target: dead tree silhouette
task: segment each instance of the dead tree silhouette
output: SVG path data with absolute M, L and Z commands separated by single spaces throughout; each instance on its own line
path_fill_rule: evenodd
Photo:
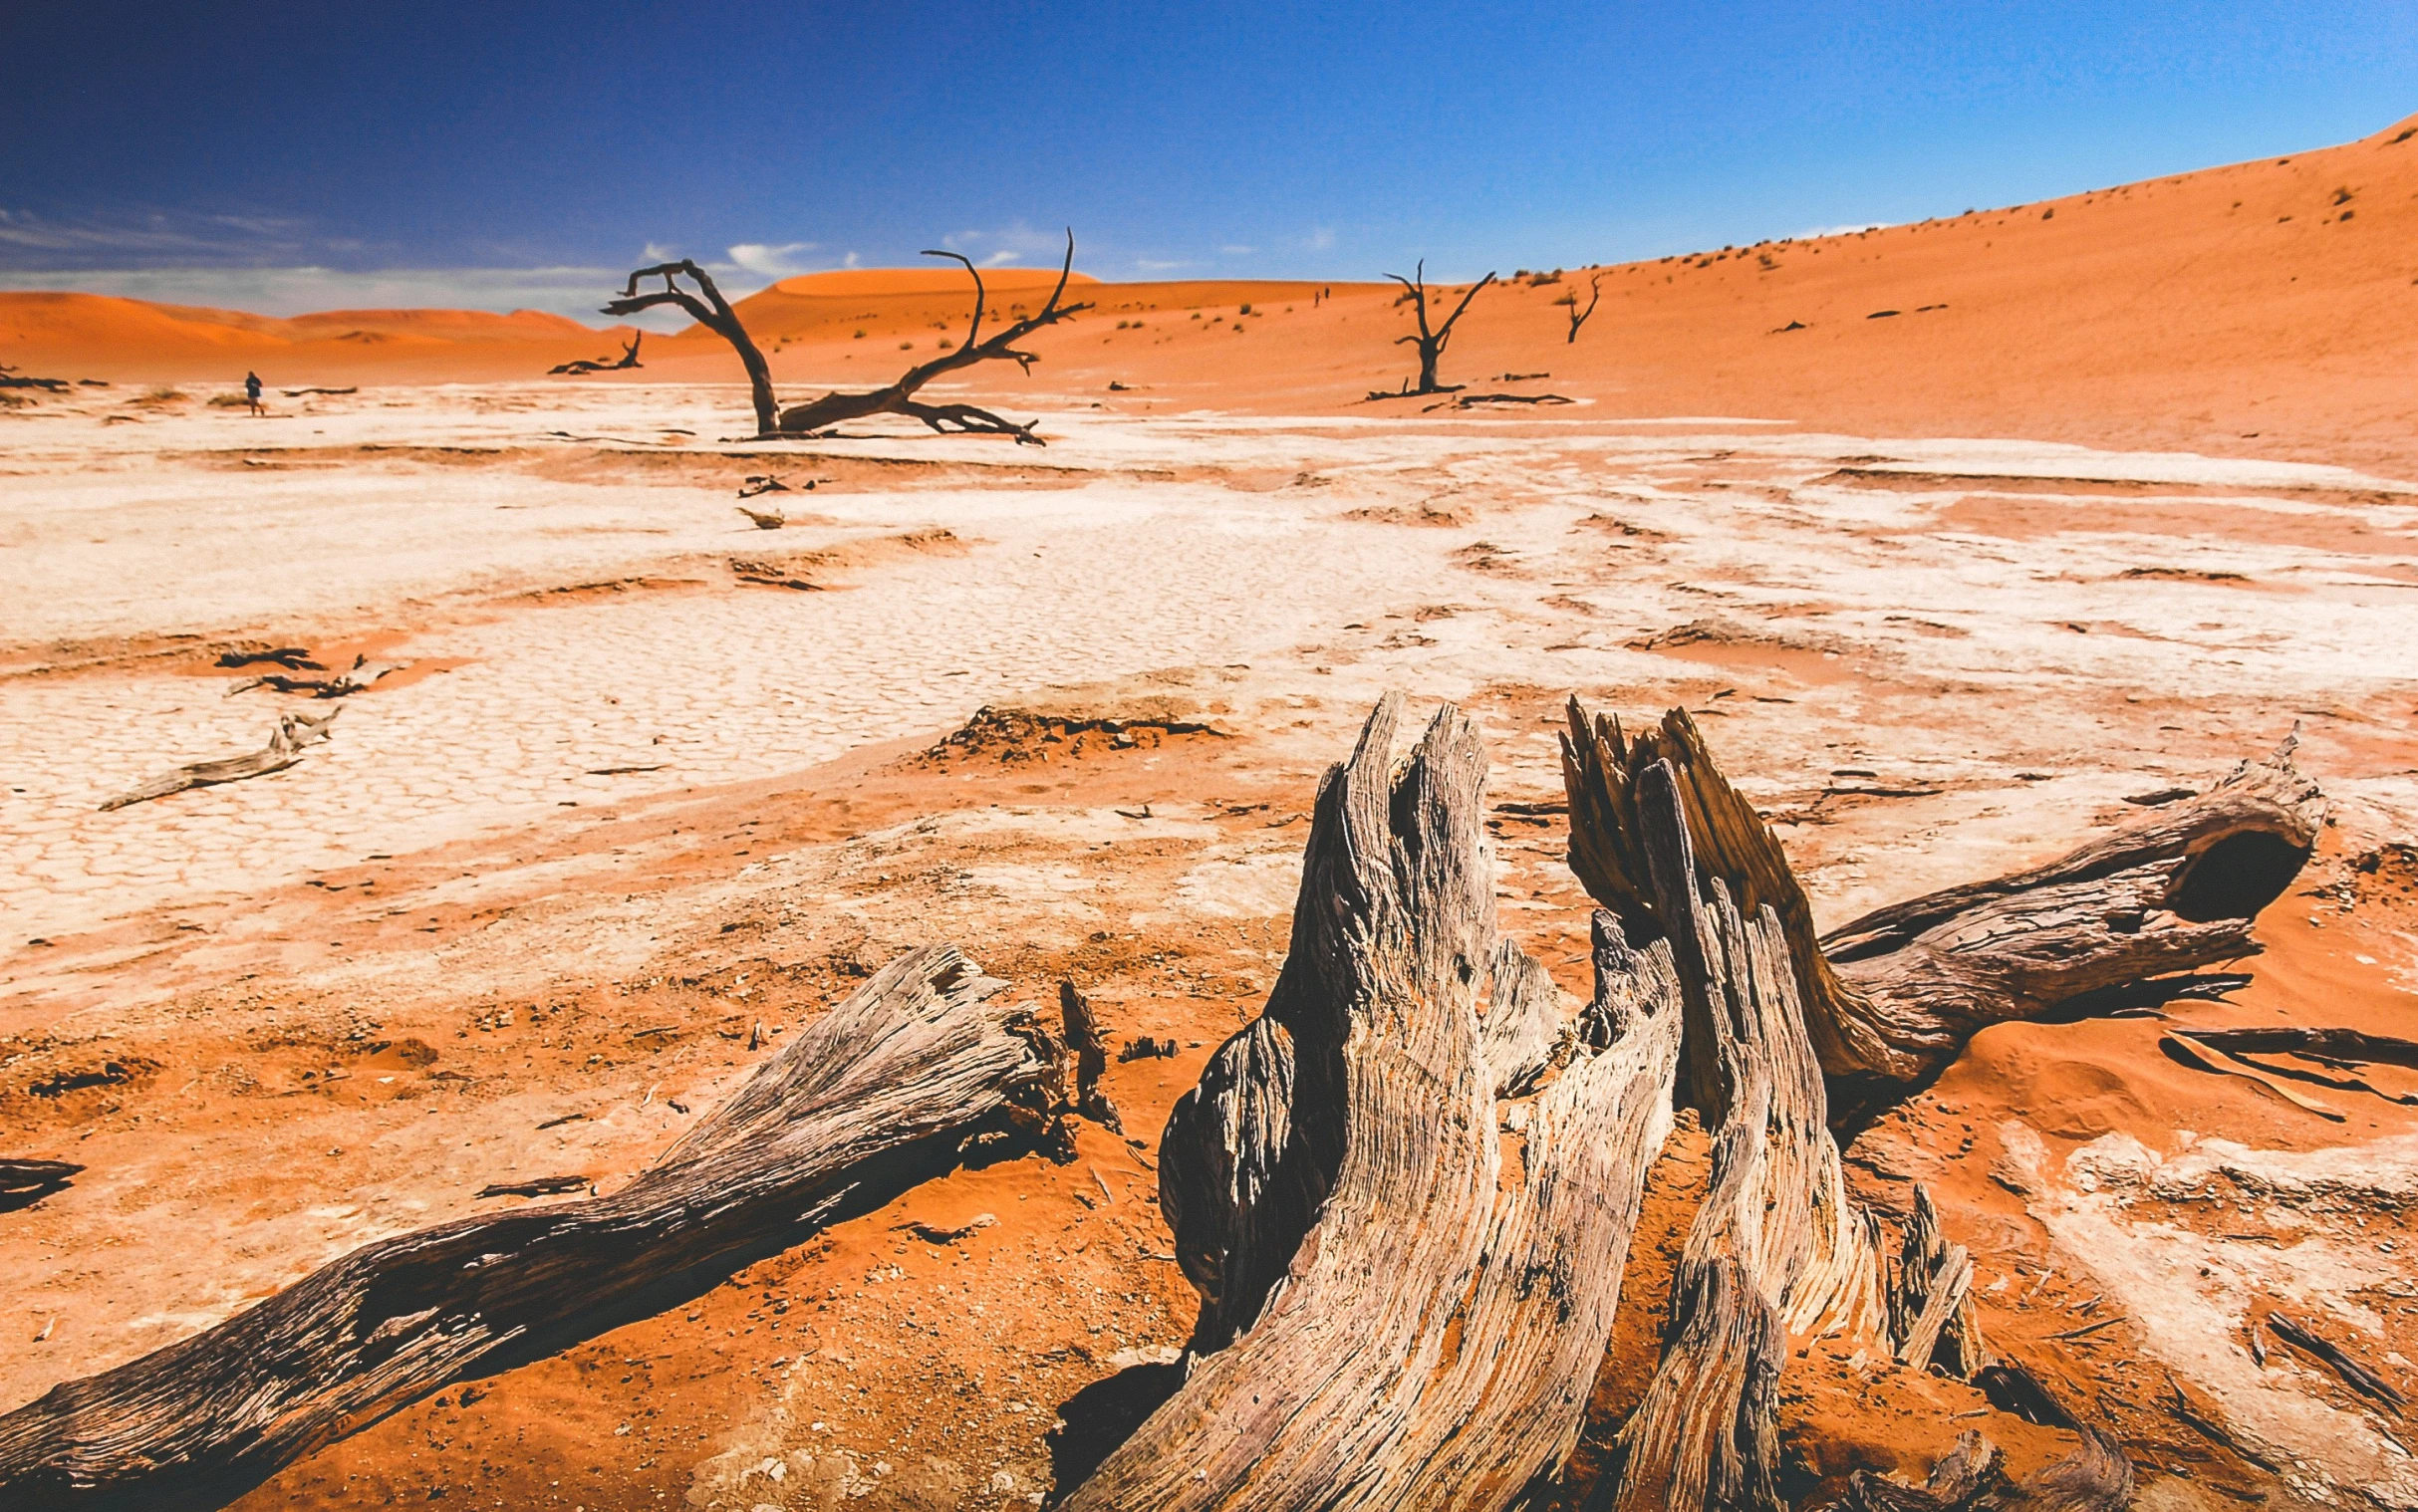
M 1415 344 L 1421 361 L 1417 387 L 1405 386 L 1399 393 L 1373 392 L 1370 399 L 1455 392 L 1463 385 L 1440 385 L 1437 369 L 1456 325 L 1478 292 L 1495 281 L 1496 274 L 1491 271 L 1466 292 L 1448 319 L 1439 327 L 1431 329 L 1423 258 L 1416 267 L 1414 279 L 1392 274 L 1385 275 L 1405 288 L 1407 298 L 1414 304 L 1418 333 L 1397 339 L 1396 345 Z
M 549 369 L 549 376 L 564 375 L 582 375 L 600 372 L 636 369 L 643 366 L 637 358 L 644 332 L 634 333 L 618 361 L 603 359 L 574 361 Z
M 1569 291 L 1555 303 L 1569 307 L 1569 325 L 1566 344 L 1574 344 L 1579 331 L 1594 312 L 1600 297 L 1601 273 L 1591 277 L 1589 300 L 1583 311 L 1578 308 L 1574 289 Z
M 624 317 L 667 304 L 675 305 L 703 327 L 726 340 L 737 353 L 748 376 L 759 434 L 770 434 L 777 428 L 778 414 L 768 364 L 709 275 L 691 260 L 684 259 L 635 270 L 629 277 L 623 295 L 602 308 L 606 315 Z M 665 288 L 641 294 L 638 286 L 643 279 L 663 277 Z M 682 275 L 694 281 L 703 298 L 678 286 Z
M 778 430 L 789 435 L 805 434 L 878 413 L 898 413 L 918 418 L 936 431 L 1007 435 L 1021 444 L 1045 444 L 1033 429 L 1038 420 L 1020 425 L 970 403 L 926 404 L 913 397 L 921 387 L 943 374 L 991 360 L 1011 360 L 1027 373 L 1038 358 L 1014 345 L 1035 332 L 1093 307 L 1088 303 L 1060 304 L 1070 275 L 1075 243 L 1070 229 L 1059 279 L 1043 308 L 985 340 L 980 337 L 986 294 L 978 271 L 970 260 L 955 252 L 927 250 L 922 255 L 958 261 L 974 281 L 975 305 L 965 340 L 953 350 L 910 370 L 887 387 L 863 392 L 834 392 L 779 413 Z
M 974 280 L 975 305 L 965 340 L 954 349 L 913 368 L 885 387 L 860 392 L 829 392 L 815 400 L 783 410 L 778 406 L 765 359 L 707 273 L 689 259 L 634 271 L 623 296 L 604 307 L 604 313 L 620 317 L 665 304 L 673 304 L 732 345 L 748 373 L 759 438 L 804 436 L 876 414 L 895 413 L 919 419 L 937 432 L 1007 435 L 1021 444 L 1045 445 L 1034 429 L 1038 421 L 1018 424 L 991 411 L 966 403 L 928 404 L 914 398 L 919 389 L 943 374 L 992 360 L 1009 360 L 1028 373 L 1039 357 L 1014 345 L 1034 332 L 1093 308 L 1088 302 L 1062 304 L 1076 244 L 1070 229 L 1059 279 L 1044 307 L 986 339 L 980 337 L 987 296 L 978 269 L 962 254 L 929 249 L 922 254 L 958 261 Z M 639 294 L 640 280 L 661 276 L 665 289 Z M 678 286 L 680 276 L 694 280 L 703 298 Z

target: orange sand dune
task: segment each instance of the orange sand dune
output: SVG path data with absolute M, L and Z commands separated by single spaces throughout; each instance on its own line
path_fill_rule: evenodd
M 2418 476 L 2418 119 L 2354 143 L 1859 234 L 1767 243 L 1519 281 L 1479 295 L 1444 363 L 1447 380 L 1593 400 L 1592 416 L 1736 415 L 1871 434 L 1990 434 L 2332 460 Z M 983 369 L 968 383 L 1003 402 L 1082 389 L 1119 405 L 1364 413 L 1363 397 L 1414 371 L 1397 339 L 1411 327 L 1391 285 L 1296 282 L 1098 283 L 1084 278 L 1075 293 L 1098 309 L 1027 344 L 1045 360 L 1033 375 Z M 81 295 L 0 295 L 0 361 L 44 376 L 178 378 L 258 367 L 276 382 L 532 378 L 567 357 L 610 355 L 614 338 L 550 316 L 357 311 L 283 321 Z M 787 280 L 740 303 L 783 387 L 804 398 L 825 385 L 871 383 L 964 336 L 971 281 L 950 267 L 823 273 Z M 635 381 L 736 381 L 738 367 L 715 337 L 693 330 L 650 343 Z M 1038 303 L 1048 269 L 987 271 L 995 316 Z M 1572 344 L 1566 298 L 1588 299 L 1600 283 L 1601 305 Z

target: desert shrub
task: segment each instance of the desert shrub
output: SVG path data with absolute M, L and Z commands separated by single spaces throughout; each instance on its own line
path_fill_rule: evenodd
M 250 402 L 246 394 L 239 392 L 222 392 L 212 396 L 206 401 L 210 407 L 234 408 L 248 407 Z
M 1245 303 L 1239 306 L 1237 313 L 1243 316 L 1248 316 L 1253 314 L 1253 309 L 1252 305 Z
M 910 341 L 904 341 L 900 345 L 898 350 L 904 352 L 913 350 L 913 343 Z
M 860 328 L 855 331 L 852 339 L 861 340 L 867 336 L 867 331 Z

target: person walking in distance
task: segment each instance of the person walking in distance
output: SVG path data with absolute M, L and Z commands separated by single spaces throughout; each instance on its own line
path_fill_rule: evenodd
M 250 414 L 256 416 L 266 415 L 266 411 L 261 399 L 263 384 L 256 373 L 248 372 L 244 384 L 248 402 Z

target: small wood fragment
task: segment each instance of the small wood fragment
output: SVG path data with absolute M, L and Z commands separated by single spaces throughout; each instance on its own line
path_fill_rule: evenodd
M 102 812 L 112 811 L 195 788 L 243 780 L 280 771 L 299 763 L 303 751 L 310 745 L 330 738 L 327 727 L 342 710 L 338 707 L 316 716 L 297 711 L 281 714 L 267 745 L 260 751 L 236 757 L 186 764 L 99 805 Z

